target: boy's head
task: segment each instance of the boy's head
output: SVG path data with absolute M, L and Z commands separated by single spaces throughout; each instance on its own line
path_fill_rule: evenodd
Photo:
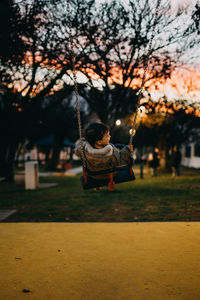
M 88 142 L 94 147 L 98 148 L 102 148 L 109 144 L 110 140 L 110 136 L 109 127 L 106 125 L 102 123 L 92 123 L 86 128 L 85 133 L 85 137 Z

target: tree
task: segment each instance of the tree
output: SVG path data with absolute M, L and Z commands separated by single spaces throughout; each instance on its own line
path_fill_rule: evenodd
M 6 94 L 1 94 L 0 101 L 0 136 L 1 140 L 0 147 L 0 176 L 5 177 L 7 181 L 13 181 L 14 179 L 13 163 L 16 151 L 17 151 L 18 146 L 20 140 L 23 143 L 26 129 L 25 124 L 28 123 L 27 117 L 25 113 L 18 104 L 22 101 L 20 97 L 16 97 L 14 103 L 12 93 L 7 92 Z
M 15 154 L 19 144 L 23 143 L 40 121 L 40 117 L 42 108 L 43 98 L 54 91 L 55 85 L 61 89 L 64 85 L 59 79 L 63 76 L 70 67 L 69 55 L 69 51 L 63 51 L 67 46 L 61 34 L 59 38 L 57 33 L 62 26 L 60 19 L 56 17 L 56 5 L 58 5 L 58 1 L 43 1 L 37 0 L 33 2 L 27 1 L 20 3 L 12 1 L 3 1 L 1 4 L 1 12 L 2 16 L 8 16 L 8 19 L 4 18 L 1 19 L 1 32 L 0 36 L 2 44 L 7 46 L 0 49 L 0 67 L 1 89 L 3 93 L 1 98 L 0 117 L 0 136 L 1 140 L 0 149 L 0 169 L 1 175 L 8 181 L 13 181 L 14 176 L 13 165 Z M 59 67 L 59 62 L 62 55 L 62 69 Z M 65 88 L 66 96 L 68 91 Z
M 198 34 L 200 34 L 200 5 L 198 2 L 195 7 L 195 9 L 192 15 L 192 18 L 194 22 L 194 25 L 196 29 Z
M 161 8 L 159 15 L 151 52 L 147 59 L 147 51 L 151 36 L 151 30 L 153 25 L 155 14 L 155 8 L 150 1 L 129 1 L 129 6 L 127 9 L 120 1 L 112 1 L 99 4 L 98 9 L 95 6 L 95 1 L 76 1 L 78 9 L 73 11 L 73 23 L 76 28 L 73 37 L 74 41 L 73 45 L 77 60 L 77 69 L 81 70 L 87 78 L 87 82 L 88 90 L 80 87 L 79 92 L 87 101 L 91 112 L 95 111 L 101 121 L 108 123 L 113 124 L 115 119 L 129 114 L 134 111 L 137 103 L 137 92 L 141 85 L 141 77 L 143 76 L 144 64 L 148 59 L 148 68 L 146 82 L 146 87 L 158 80 L 164 80 L 170 76 L 172 70 L 177 66 L 180 55 L 180 50 L 177 45 L 183 44 L 189 33 L 184 35 L 184 30 L 182 25 L 178 25 L 177 20 L 183 16 L 179 13 L 176 17 L 170 15 L 169 9 L 166 5 Z M 133 90 L 131 98 L 129 97 L 131 88 Z M 175 51 L 169 48 L 174 45 Z
M 47 169 L 55 170 L 59 161 L 60 152 L 63 147 L 65 136 L 72 141 L 75 142 L 78 138 L 77 118 L 75 109 L 73 103 L 73 86 L 64 85 L 63 89 L 59 91 L 55 92 L 44 99 L 40 112 L 39 119 L 37 126 L 31 128 L 27 134 L 28 139 L 30 142 L 29 147 L 34 144 L 39 140 L 50 135 L 54 135 L 55 144 L 53 150 L 52 159 L 48 161 Z M 82 122 L 84 121 L 83 114 L 81 111 Z M 49 154 L 47 150 L 47 156 Z
M 1 67 L 2 69 L 2 64 L 6 63 L 11 60 L 16 63 L 21 61 L 27 49 L 24 47 L 24 43 L 20 36 L 23 31 L 23 29 L 20 10 L 19 6 L 15 4 L 14 0 L 2 0 L 0 3 L 0 46 Z
M 200 126 L 200 113 L 199 109 L 192 104 L 188 106 L 188 102 L 183 100 L 169 101 L 164 97 L 157 102 L 148 101 L 148 102 L 143 104 L 146 108 L 146 113 L 140 118 L 138 126 L 139 126 L 135 139 L 135 144 L 139 146 L 144 145 L 149 145 L 159 148 L 161 158 L 160 163 L 162 169 L 165 169 L 169 167 L 170 161 L 169 150 L 176 146 L 180 146 L 188 142 L 192 139 L 196 139 L 199 134 L 197 130 Z
M 140 0 L 131 1 L 128 9 L 117 1 L 98 3 L 93 0 L 73 0 L 71 8 L 73 48 L 76 59 L 76 70 L 84 74 L 86 84 L 80 86 L 80 93 L 86 100 L 91 113 L 95 111 L 101 121 L 113 124 L 115 119 L 130 115 L 135 108 L 137 101 L 137 92 L 140 87 L 144 64 L 147 58 L 149 62 L 147 76 L 146 87 L 155 80 L 168 77 L 176 64 L 179 52 L 174 57 L 167 47 L 177 42 L 185 43 L 181 26 L 171 27 L 174 21 L 172 17 L 166 16 L 167 8 L 163 6 L 158 18 L 157 29 L 150 57 L 146 57 L 155 12 L 150 0 L 138 1 Z M 46 1 L 40 0 L 31 1 L 27 0 L 18 2 L 3 0 L 2 15 L 9 15 L 8 20 L 2 19 L 5 24 L 1 28 L 0 36 L 2 43 L 6 42 L 10 49 L 7 56 L 6 50 L 0 50 L 0 66 L 1 88 L 4 92 L 3 100 L 1 110 L 3 116 L 7 115 L 7 128 L 13 129 L 13 115 L 17 116 L 15 120 L 20 123 L 15 127 L 24 129 L 16 135 L 14 129 L 11 135 L 9 131 L 1 132 L 3 162 L 10 151 L 10 145 L 16 146 L 20 141 L 25 139 L 29 130 L 38 124 L 43 98 L 63 88 L 64 84 L 71 85 L 72 71 L 72 53 L 69 41 L 69 23 L 67 17 L 67 5 L 65 0 L 50 0 Z M 13 146 L 10 156 L 14 161 L 15 150 Z M 7 22 L 9 30 L 4 34 Z M 181 19 L 181 14 L 176 16 Z M 10 138 L 7 138 L 9 132 Z
M 200 32 L 200 4 L 198 3 L 196 3 L 196 4 L 193 11 L 191 16 L 192 22 L 188 27 L 186 31 L 186 34 L 189 30 L 192 33 L 197 33 L 199 36 Z

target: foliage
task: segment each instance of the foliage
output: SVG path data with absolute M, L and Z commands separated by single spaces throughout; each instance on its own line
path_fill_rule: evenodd
M 146 113 L 140 118 L 140 122 L 138 130 L 136 134 L 135 141 L 136 145 L 141 146 L 150 145 L 155 147 L 159 147 L 161 154 L 163 162 L 161 167 L 166 168 L 169 163 L 169 150 L 176 146 L 180 147 L 182 145 L 197 139 L 199 135 L 200 122 L 199 111 L 194 105 L 188 105 L 187 101 L 175 101 L 169 102 L 164 98 L 157 102 L 148 101 L 148 102 L 143 104 L 146 108 Z
M 183 33 L 183 29 L 177 25 L 174 29 L 175 20 L 173 16 L 169 16 L 169 7 L 165 6 L 161 8 L 161 12 L 165 12 L 159 14 L 157 26 L 151 52 L 149 57 L 147 57 L 147 51 L 151 36 L 151 31 L 155 15 L 155 7 L 151 5 L 151 1 L 137 1 L 129 1 L 129 8 L 126 8 L 120 1 L 115 1 L 105 2 L 95 9 L 95 1 L 77 1 L 78 9 L 73 11 L 74 15 L 74 22 L 76 29 L 73 36 L 74 42 L 74 50 L 77 60 L 77 67 L 87 76 L 89 89 L 80 89 L 80 93 L 85 98 L 89 105 L 90 111 L 94 112 L 94 101 L 95 103 L 95 111 L 101 121 L 112 124 L 118 118 L 122 118 L 124 114 L 129 115 L 131 110 L 122 102 L 129 98 L 130 88 L 134 90 L 135 95 L 132 99 L 132 111 L 134 111 L 137 103 L 137 92 L 140 87 L 143 74 L 144 63 L 148 59 L 148 69 L 146 81 L 146 86 L 153 83 L 155 79 L 165 80 L 170 74 L 177 64 L 180 54 L 180 50 L 169 52 L 169 46 L 178 43 L 182 45 Z M 120 111 L 123 107 L 123 115 Z M 179 19 L 180 15 L 176 17 Z
M 55 56 L 59 62 L 62 51 L 62 45 L 65 45 L 62 39 L 58 39 L 58 35 L 60 23 L 56 21 L 56 1 L 50 1 L 46 2 L 38 0 L 33 2 L 27 1 L 17 3 L 13 1 L 1 2 L 1 9 L 2 16 L 7 15 L 8 19 L 2 17 L 1 36 L 1 43 L 6 46 L 1 48 L 0 55 L 1 63 L 0 67 L 1 87 L 2 92 L 0 109 L 1 121 L 0 138 L 1 136 L 0 155 L 0 165 L 1 175 L 7 180 L 13 180 L 14 175 L 13 170 L 13 163 L 16 152 L 19 146 L 25 142 L 28 137 L 30 141 L 35 138 L 50 131 L 60 136 L 63 129 L 63 123 L 60 118 L 68 120 L 68 126 L 74 115 L 74 110 L 64 107 L 60 105 L 59 113 L 55 114 L 57 118 L 55 124 L 56 130 L 50 125 L 48 130 L 41 129 L 41 115 L 45 112 L 42 106 L 44 97 L 52 93 L 52 89 L 56 83 L 62 90 L 59 95 L 55 95 L 51 110 L 55 107 L 55 100 L 58 107 L 62 100 L 69 98 L 72 91 L 72 87 L 66 88 L 66 84 L 60 84 L 59 80 L 69 67 L 69 51 L 65 51 L 68 58 L 64 57 L 67 67 L 63 64 L 62 71 L 55 67 Z M 45 115 L 53 114 L 46 107 Z M 73 132 L 73 130 L 67 129 L 64 134 Z
M 77 72 L 81 72 L 86 86 L 80 85 L 80 93 L 88 103 L 89 114 L 96 112 L 99 119 L 112 125 L 117 118 L 123 118 L 134 111 L 137 103 L 137 92 L 140 87 L 144 64 L 148 59 L 148 67 L 146 87 L 155 80 L 167 78 L 176 65 L 181 52 L 172 50 L 167 47 L 179 42 L 181 48 L 187 35 L 184 36 L 182 26 L 173 27 L 177 20 L 168 14 L 169 8 L 164 3 L 159 15 L 151 52 L 147 59 L 147 51 L 151 35 L 151 31 L 155 14 L 155 8 L 151 0 L 139 1 L 140 0 L 130 1 L 128 8 L 116 0 L 99 3 L 93 0 L 75 0 L 71 2 L 71 10 L 70 15 L 72 22 L 72 45 L 70 41 L 70 32 L 66 0 L 50 0 L 46 1 L 38 0 L 32 1 L 28 0 L 17 2 L 11 0 L 7 1 L 3 0 L 1 4 L 1 19 L 0 34 L 1 44 L 6 46 L 0 49 L 0 74 L 1 82 L 0 87 L 4 94 L 3 107 L 0 114 L 7 116 L 6 129 L 1 136 L 3 146 L 0 150 L 5 164 L 5 157 L 10 157 L 9 161 L 10 169 L 13 161 L 16 149 L 19 143 L 25 139 L 30 128 L 37 127 L 41 117 L 41 111 L 44 98 L 72 84 L 72 49 L 75 54 Z M 16 115 L 15 122 L 13 124 L 13 114 Z M 15 135 L 16 129 L 23 128 Z M 181 14 L 177 14 L 176 19 L 181 18 Z M 8 126 L 12 132 L 6 131 Z M 4 136 L 10 136 L 9 141 Z
M 15 4 L 15 1 L 11 0 L 2 0 L 0 3 L 0 46 L 1 44 L 0 51 L 0 56 L 3 63 L 8 66 L 10 61 L 16 64 L 21 62 L 27 50 L 23 41 L 21 35 L 23 31 L 23 27 L 20 10 L 19 6 Z
M 72 102 L 73 98 L 73 87 L 71 86 L 64 85 L 63 89 L 60 90 L 51 95 L 45 97 L 41 106 L 40 110 L 38 110 L 37 120 L 37 126 L 30 131 L 28 135 L 30 141 L 36 141 L 39 139 L 52 134 L 55 136 L 60 136 L 62 140 L 67 136 L 70 140 L 74 141 L 78 138 L 77 127 L 76 112 Z
M 17 66 L 14 60 L 10 59 L 1 66 L 1 75 L 5 86 L 22 93 L 28 102 L 29 97 L 36 98 L 41 98 L 56 89 L 62 88 L 64 80 L 69 83 L 70 72 L 66 72 L 71 69 L 72 47 L 76 58 L 76 68 L 85 74 L 86 85 L 90 89 L 80 89 L 81 94 L 88 103 L 90 112 L 94 111 L 93 101 L 87 100 L 97 95 L 95 111 L 102 121 L 112 123 L 114 119 L 121 117 L 125 114 L 129 114 L 131 108 L 126 108 L 121 99 L 129 99 L 130 88 L 134 90 L 136 95 L 137 91 L 140 86 L 145 61 L 148 60 L 148 68 L 147 85 L 160 78 L 166 79 L 177 64 L 180 51 L 175 52 L 169 50 L 169 46 L 179 42 L 182 46 L 184 41 L 182 26 L 172 27 L 176 23 L 173 15 L 169 17 L 169 7 L 163 6 L 159 15 L 157 27 L 150 57 L 146 57 L 155 15 L 155 8 L 150 1 L 131 1 L 128 8 L 121 3 L 115 0 L 98 4 L 93 0 L 76 0 L 71 3 L 72 35 L 72 46 L 69 40 L 69 24 L 67 18 L 67 5 L 65 1 L 45 1 L 37 0 L 32 3 L 24 0 L 21 4 L 10 5 L 11 11 L 14 6 L 18 13 L 18 26 L 20 30 L 18 35 L 22 44 L 16 44 L 21 52 L 21 64 Z M 136 96 L 134 96 L 131 105 L 133 110 L 137 102 Z M 118 92 L 122 85 L 122 91 Z M 102 111 L 102 105 L 104 109 L 104 115 Z M 177 15 L 178 20 L 181 15 Z
M 200 4 L 198 3 L 196 3 L 195 7 L 192 14 L 192 21 L 193 21 L 191 25 L 188 27 L 187 32 L 189 31 L 192 32 L 197 32 L 195 33 L 200 34 Z

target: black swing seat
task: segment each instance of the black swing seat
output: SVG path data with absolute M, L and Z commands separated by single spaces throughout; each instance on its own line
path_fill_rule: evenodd
M 132 168 L 133 164 L 133 160 L 131 157 L 129 164 L 128 164 L 124 166 L 115 167 L 113 168 L 95 172 L 91 171 L 84 167 L 83 168 L 83 176 L 81 176 L 81 181 L 83 189 L 87 189 L 96 188 L 109 185 L 111 183 L 116 184 L 135 180 L 135 176 L 133 171 Z M 98 176 L 101 175 L 108 175 L 108 179 L 97 179 L 93 177 Z M 112 190 L 115 188 L 111 189 Z

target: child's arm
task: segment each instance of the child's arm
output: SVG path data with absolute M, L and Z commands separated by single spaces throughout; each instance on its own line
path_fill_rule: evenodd
M 114 150 L 113 154 L 117 162 L 117 165 L 126 165 L 128 163 L 131 156 L 132 150 L 133 152 L 133 147 L 132 145 L 128 145 L 122 148 L 120 151 L 113 145 Z
M 77 156 L 80 157 L 81 157 L 81 140 L 80 139 L 76 142 L 74 151 Z M 85 138 L 82 138 L 82 141 L 85 145 Z

